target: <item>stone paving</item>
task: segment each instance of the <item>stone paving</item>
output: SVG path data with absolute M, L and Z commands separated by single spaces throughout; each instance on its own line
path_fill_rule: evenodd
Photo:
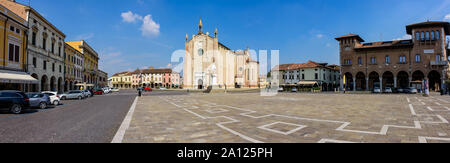
M 192 94 L 171 96 L 167 95 L 140 97 L 130 127 L 126 132 L 123 143 L 178 143 L 298 143 L 390 143 L 450 143 L 450 96 L 441 96 L 423 97 L 419 95 L 406 95 L 322 94 L 292 94 L 284 93 L 271 97 L 263 97 L 256 93 L 244 93 L 240 94 Z

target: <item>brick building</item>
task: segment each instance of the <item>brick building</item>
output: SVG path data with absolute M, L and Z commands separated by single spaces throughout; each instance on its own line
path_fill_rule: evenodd
M 346 90 L 361 91 L 369 91 L 377 87 L 384 89 L 387 88 L 400 88 L 415 87 L 421 90 L 424 80 L 428 80 L 430 90 L 439 91 L 443 82 L 447 79 L 448 62 L 448 44 L 445 37 L 450 34 L 450 23 L 444 22 L 427 21 L 406 26 L 406 30 L 407 34 L 411 35 L 413 39 L 403 40 L 387 41 L 366 43 L 359 35 L 351 34 L 336 38 L 340 45 L 340 61 L 342 66 L 341 75 L 345 83 Z M 342 89 L 344 85 L 341 84 Z

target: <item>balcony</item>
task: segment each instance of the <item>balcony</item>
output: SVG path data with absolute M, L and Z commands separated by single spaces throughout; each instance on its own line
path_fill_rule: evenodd
M 448 65 L 448 62 L 446 61 L 431 61 L 430 64 L 432 66 L 444 66 Z

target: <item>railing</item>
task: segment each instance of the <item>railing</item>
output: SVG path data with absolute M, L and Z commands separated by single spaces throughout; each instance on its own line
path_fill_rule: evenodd
M 448 65 L 448 62 L 446 61 L 432 61 L 431 60 L 430 65 L 435 66 L 444 66 Z

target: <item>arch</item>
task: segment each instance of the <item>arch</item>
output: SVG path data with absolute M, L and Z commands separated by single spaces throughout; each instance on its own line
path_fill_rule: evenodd
M 50 91 L 56 91 L 56 79 L 53 75 L 50 80 Z
M 371 72 L 369 75 L 369 90 L 372 91 L 373 91 L 375 87 L 380 87 L 380 77 L 378 73 L 374 71 L 375 72 Z
M 38 92 L 39 91 L 38 86 L 38 84 L 32 84 L 31 87 L 31 92 Z M 32 74 L 31 76 L 37 80 L 39 81 L 39 78 L 37 74 Z
M 404 89 L 409 87 L 409 75 L 408 73 L 404 71 L 400 71 L 397 75 L 397 86 L 398 88 L 402 88 Z
M 412 81 L 423 81 L 425 77 L 424 73 L 422 71 L 418 70 L 419 71 L 415 71 L 412 75 Z
M 384 90 L 386 88 L 394 88 L 394 74 L 392 72 L 388 71 L 384 72 L 382 77 L 383 81 L 382 86 L 384 87 L 380 89 Z
M 48 91 L 48 77 L 45 75 L 43 75 L 41 79 L 41 91 Z
M 64 91 L 66 92 L 70 89 L 69 86 L 69 81 L 67 80 L 65 80 Z
M 63 84 L 63 80 L 60 76 L 58 79 L 57 85 L 58 83 L 57 87 L 59 88 L 57 88 L 58 92 L 63 92 L 64 91 L 63 88 L 64 82 Z
M 441 77 L 440 73 L 434 70 L 432 71 L 428 74 L 429 83 L 429 87 L 430 91 L 436 91 L 436 92 L 440 91 L 441 85 Z
M 204 80 L 200 79 L 198 81 L 198 89 L 203 89 L 203 81 Z
M 358 72 L 356 76 L 356 88 L 358 91 L 362 91 L 366 90 L 367 86 L 366 85 L 366 77 L 364 73 L 362 72 Z
M 348 72 L 344 74 L 345 79 L 345 83 L 344 85 L 346 90 L 353 90 L 353 75 L 349 72 Z

